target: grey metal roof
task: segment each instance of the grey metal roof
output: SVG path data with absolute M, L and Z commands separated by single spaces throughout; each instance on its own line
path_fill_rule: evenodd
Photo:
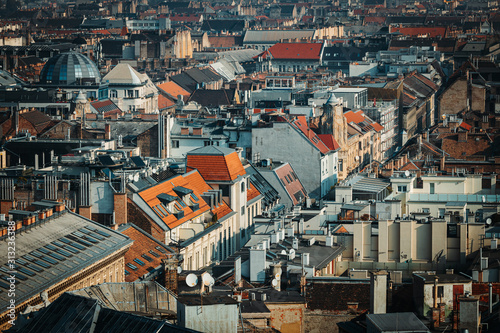
M 378 193 L 382 191 L 391 184 L 386 180 L 381 179 L 377 178 L 371 178 L 359 175 L 357 175 L 347 182 L 350 185 L 352 185 L 354 191 L 360 191 L 365 192 Z
M 125 248 L 133 242 L 128 237 L 94 222 L 68 211 L 64 211 L 58 216 L 56 212 L 52 217 L 39 222 L 36 226 L 36 231 L 28 232 L 21 232 L 16 235 L 16 274 L 18 283 L 16 287 L 16 302 L 20 303 L 33 297 L 52 286 L 81 271 L 121 249 Z M 5 278 L 9 275 L 6 271 L 7 267 L 7 256 L 3 260 L 5 265 L 0 267 L 0 296 L 0 306 L 6 308 L 10 300 L 5 288 L 7 284 Z M 0 242 L 0 253 L 7 253 L 8 242 Z
M 47 332 L 78 332 L 82 333 L 105 332 L 115 332 L 119 333 L 125 331 L 151 333 L 184 332 L 197 332 L 190 329 L 183 328 L 169 323 L 165 321 L 153 319 L 108 308 L 102 307 L 99 301 L 94 299 L 80 296 L 69 293 L 65 293 L 47 307 L 38 312 L 34 318 L 26 322 L 19 327 L 16 324 L 16 331 L 25 333 L 32 332 L 40 333 Z
M 366 315 L 367 320 L 374 324 L 381 332 L 389 331 L 390 332 L 429 332 L 429 330 L 417 317 L 414 313 L 410 312 L 404 312 L 402 313 L 371 314 Z
M 344 204 L 341 208 L 341 209 L 348 210 L 360 211 L 364 209 L 367 205 L 348 204 Z
M 200 148 L 194 149 L 188 152 L 188 155 L 221 155 L 223 156 L 228 155 L 236 151 L 236 150 L 228 148 L 223 147 L 209 146 L 205 146 Z
M 263 43 L 274 43 L 278 42 L 283 39 L 310 38 L 314 37 L 315 30 L 310 30 L 304 29 L 302 30 L 259 30 L 255 31 L 251 30 L 247 30 L 243 39 L 243 43 L 254 43 L 258 44 Z

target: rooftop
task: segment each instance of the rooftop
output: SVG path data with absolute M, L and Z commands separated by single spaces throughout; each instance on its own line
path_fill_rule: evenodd
M 27 230 L 16 235 L 16 263 L 15 267 L 17 280 L 16 291 L 16 301 L 20 303 L 37 295 L 48 288 L 81 271 L 116 252 L 124 249 L 130 246 L 132 242 L 128 237 L 69 211 L 64 211 L 58 215 L 53 215 L 51 219 L 46 219 L 36 227 L 36 231 Z M 5 266 L 0 269 L 0 290 L 8 290 L 7 278 L 9 270 Z M 0 305 L 6 308 L 10 299 L 6 292 L 0 292 Z M 7 254 L 8 242 L 5 240 L 0 242 L 0 251 Z M 3 260 L 7 263 L 7 256 Z

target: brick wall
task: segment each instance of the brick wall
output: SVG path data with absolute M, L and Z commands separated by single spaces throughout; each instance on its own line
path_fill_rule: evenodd
M 348 303 L 357 302 L 358 304 L 358 310 L 369 310 L 370 306 L 370 283 L 313 283 L 307 286 L 306 296 L 308 304 L 308 309 L 313 310 L 317 309 L 321 310 L 348 311 Z
M 140 149 L 142 156 L 154 157 L 158 157 L 158 126 L 156 125 L 137 136 L 137 145 Z
M 467 82 L 464 77 L 464 79 L 460 79 L 451 85 L 448 89 L 444 91 L 439 100 L 439 104 L 440 116 L 444 114 L 455 114 L 461 111 L 467 107 Z
M 127 223 L 127 195 L 124 193 L 115 193 L 114 196 L 114 203 L 115 221 L 116 225 L 119 225 Z
M 163 243 L 165 240 L 165 234 L 163 230 L 155 223 L 138 207 L 129 199 L 127 199 L 127 208 L 128 222 L 136 225 L 143 230 L 159 241 Z

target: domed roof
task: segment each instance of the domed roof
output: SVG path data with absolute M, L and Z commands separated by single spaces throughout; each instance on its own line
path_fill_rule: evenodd
M 55 56 L 49 59 L 42 69 L 40 76 L 40 83 L 44 84 L 61 85 L 76 85 L 99 84 L 101 77 L 96 64 L 86 56 L 80 53 L 74 52 L 67 52 Z

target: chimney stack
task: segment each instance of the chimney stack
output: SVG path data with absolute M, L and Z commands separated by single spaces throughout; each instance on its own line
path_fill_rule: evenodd
M 378 272 L 371 272 L 370 283 L 370 313 L 375 314 L 382 314 L 386 313 L 387 295 L 387 271 L 380 271 Z

